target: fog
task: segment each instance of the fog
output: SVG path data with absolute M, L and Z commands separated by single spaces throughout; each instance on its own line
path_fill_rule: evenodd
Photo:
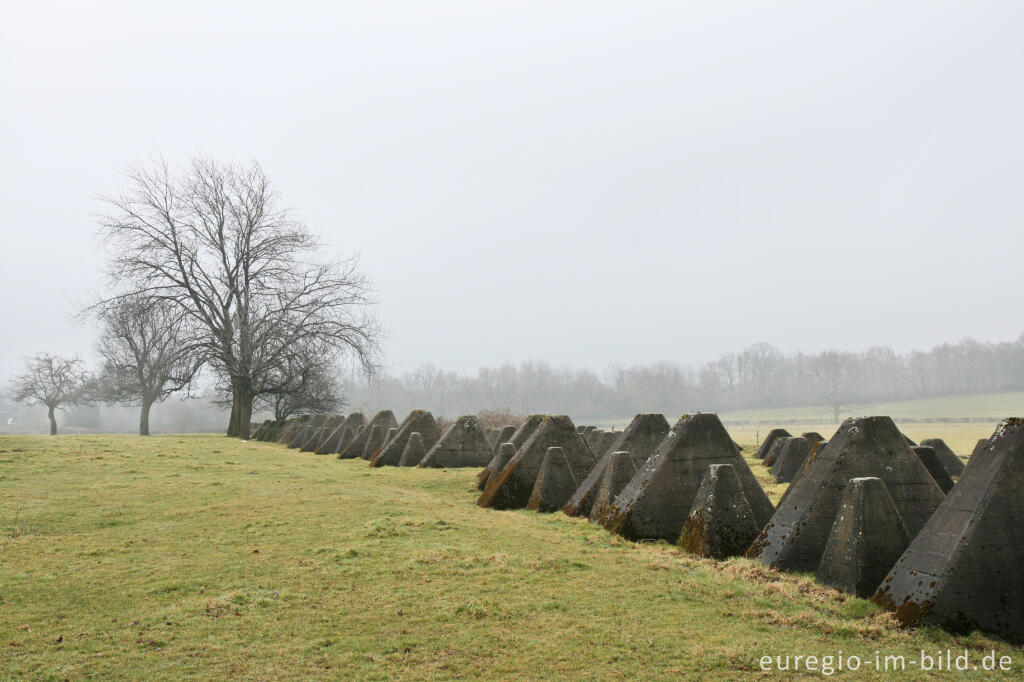
M 161 155 L 179 165 L 198 153 L 224 160 L 258 160 L 278 185 L 286 202 L 337 254 L 357 254 L 378 290 L 387 370 L 401 373 L 425 363 L 460 372 L 530 359 L 579 368 L 664 361 L 696 363 L 764 341 L 789 353 L 888 345 L 900 352 L 969 336 L 985 341 L 1015 340 L 1024 329 L 1015 297 L 1022 283 L 1019 254 L 1024 244 L 1023 4 L 1012 1 L 870 3 L 863 7 L 793 3 L 273 3 L 164 3 L 20 3 L 0 24 L 0 190 L 3 255 L 0 267 L 0 380 L 15 372 L 25 356 L 43 350 L 91 356 L 94 331 L 69 319 L 100 283 L 101 252 L 95 237 L 96 196 L 118 191 L 127 165 Z

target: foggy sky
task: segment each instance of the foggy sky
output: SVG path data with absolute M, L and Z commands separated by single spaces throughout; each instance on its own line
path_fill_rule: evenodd
M 399 372 L 427 362 L 459 372 L 526 358 L 589 367 L 667 360 L 698 363 L 764 340 L 787 351 L 856 350 L 885 343 L 901 351 L 959 339 L 1010 340 L 1024 331 L 1018 300 L 1024 239 L 1024 40 L 1024 3 L 1004 2 L 753 3 L 441 2 L 313 4 L 215 3 L 20 3 L 6 11 L 0 30 L 0 233 L 4 257 L 0 261 L 0 382 L 37 350 L 90 354 L 95 332 L 67 319 L 100 281 L 95 196 L 117 192 L 127 165 L 161 154 L 176 165 L 196 154 L 262 163 L 291 208 L 338 253 L 359 254 L 379 293 L 389 367 Z

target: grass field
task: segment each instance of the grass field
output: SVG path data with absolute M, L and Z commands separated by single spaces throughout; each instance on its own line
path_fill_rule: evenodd
M 872 662 L 876 651 L 916 659 L 920 650 L 967 649 L 975 662 L 991 649 L 1015 661 L 1010 677 L 1020 678 L 1024 651 L 975 634 L 958 638 L 934 629 L 902 630 L 869 603 L 815 585 L 808 577 L 778 574 L 746 560 L 717 562 L 691 557 L 666 544 L 634 544 L 581 520 L 522 511 L 500 512 L 475 507 L 474 470 L 369 469 L 364 462 L 302 454 L 279 446 L 208 436 L 0 436 L 0 670 L 5 678 L 259 679 L 329 677 L 344 679 L 622 679 L 737 678 L 756 673 L 762 655 L 859 655 Z M 776 501 L 784 486 L 769 486 Z M 909 680 L 923 676 L 911 667 Z

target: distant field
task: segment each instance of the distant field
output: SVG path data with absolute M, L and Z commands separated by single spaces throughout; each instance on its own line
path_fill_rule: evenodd
M 693 558 L 668 545 L 629 543 L 583 520 L 522 511 L 502 512 L 475 507 L 475 470 L 370 469 L 361 461 L 346 461 L 214 436 L 0 436 L 0 678 L 265 679 L 617 679 L 742 678 L 756 671 L 761 655 L 853 653 L 872 661 L 876 652 L 914 657 L 922 650 L 968 649 L 976 661 L 991 648 L 1014 659 L 1012 678 L 1021 678 L 1024 651 L 977 635 L 957 638 L 936 630 L 903 631 L 871 604 L 816 585 L 805 577 L 775 573 L 747 560 L 717 562 Z M 751 460 L 753 470 L 766 482 L 766 469 Z M 769 494 L 776 501 L 784 486 L 770 485 Z M 908 680 L 925 676 L 912 668 Z

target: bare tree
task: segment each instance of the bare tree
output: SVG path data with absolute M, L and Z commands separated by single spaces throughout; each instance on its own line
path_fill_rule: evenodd
M 67 358 L 47 353 L 42 353 L 29 358 L 25 371 L 14 378 L 10 388 L 11 395 L 14 400 L 31 404 L 41 404 L 47 407 L 51 435 L 57 435 L 57 425 L 55 411 L 68 404 L 72 404 L 82 401 L 84 394 L 83 387 L 86 376 L 83 364 L 78 358 Z
M 286 419 L 302 413 L 328 413 L 339 412 L 347 403 L 346 391 L 334 358 L 314 352 L 296 354 L 288 358 L 284 364 L 268 376 L 269 384 L 259 389 L 256 405 L 273 413 L 275 419 Z
M 121 297 L 96 309 L 104 328 L 97 348 L 104 362 L 94 383 L 93 396 L 105 402 L 116 402 L 140 407 L 139 434 L 149 436 L 149 417 L 152 406 L 174 393 L 189 387 L 204 361 L 206 347 L 189 326 L 190 318 L 183 309 L 165 300 L 136 294 Z
M 832 408 L 834 421 L 839 424 L 841 407 L 848 405 L 859 382 L 861 374 L 859 358 L 856 354 L 836 351 L 826 351 L 808 359 L 807 365 L 815 392 Z
M 108 275 L 131 291 L 166 300 L 186 313 L 202 334 L 210 364 L 230 385 L 233 406 L 227 435 L 248 438 L 254 399 L 297 345 L 351 354 L 366 371 L 372 371 L 379 329 L 371 310 L 371 289 L 353 259 L 321 263 L 313 258 L 319 246 L 305 225 L 291 218 L 262 169 L 256 164 L 245 167 L 198 159 L 176 177 L 163 162 L 129 172 L 129 189 L 120 196 L 104 199 L 112 211 L 99 221 L 107 243 L 112 249 Z

